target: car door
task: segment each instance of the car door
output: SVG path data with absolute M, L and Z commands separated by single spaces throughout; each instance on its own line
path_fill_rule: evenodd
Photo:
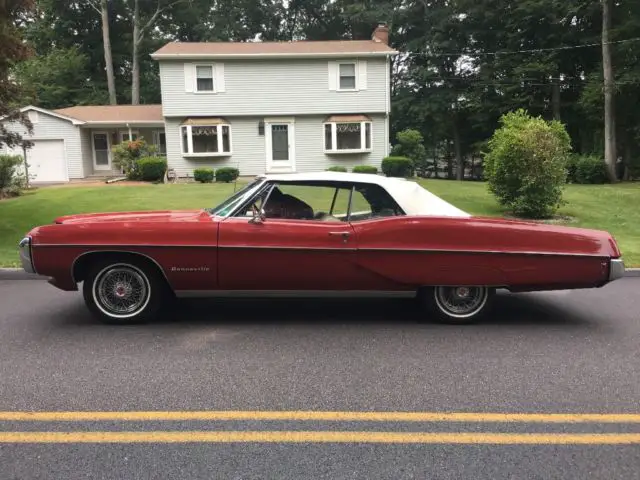
M 225 290 L 277 290 L 282 291 L 359 289 L 364 285 L 361 270 L 357 265 L 357 241 L 352 226 L 336 212 L 336 198 L 330 194 L 337 189 L 312 190 L 313 185 L 278 185 L 279 193 L 293 197 L 310 207 L 311 218 L 284 218 L 276 216 L 267 199 L 266 209 L 268 213 L 262 222 L 252 222 L 249 210 L 246 216 L 230 217 L 220 223 L 218 260 L 219 264 L 218 276 L 219 288 Z M 340 198 L 344 199 L 345 211 L 348 207 L 349 189 L 345 188 Z M 325 213 L 335 213 L 339 216 L 327 221 L 324 217 Z

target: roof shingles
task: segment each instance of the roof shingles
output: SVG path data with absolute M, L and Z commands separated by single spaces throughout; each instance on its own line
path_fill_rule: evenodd
M 104 105 L 76 106 L 54 110 L 54 112 L 83 121 L 91 123 L 98 123 L 102 122 L 109 123 L 118 122 L 141 123 L 150 122 L 148 123 L 163 122 L 162 106 L 154 104 L 152 105 Z
M 229 56 L 238 55 L 303 55 L 308 54 L 309 56 L 327 54 L 392 54 L 396 51 L 384 43 L 372 40 L 337 40 L 333 41 L 303 41 L 281 42 L 176 42 L 168 43 L 152 54 L 153 57 L 180 55 L 186 56 L 193 55 Z

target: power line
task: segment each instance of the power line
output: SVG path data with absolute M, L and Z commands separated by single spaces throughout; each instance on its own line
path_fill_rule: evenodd
M 402 52 L 400 53 L 409 56 L 420 56 L 433 57 L 456 56 L 492 56 L 527 53 L 536 53 L 552 51 L 570 50 L 584 48 L 606 45 L 640 41 L 640 37 L 625 39 L 601 43 L 601 42 L 578 45 L 572 45 L 546 48 L 532 49 L 528 49 L 509 51 L 481 52 L 460 52 L 438 53 L 416 52 Z

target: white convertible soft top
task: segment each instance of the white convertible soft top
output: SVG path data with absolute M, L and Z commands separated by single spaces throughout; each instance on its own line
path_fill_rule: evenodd
M 416 216 L 470 217 L 471 215 L 459 209 L 430 192 L 416 182 L 400 178 L 385 177 L 381 175 L 325 171 L 323 172 L 279 174 L 271 174 L 260 177 L 269 180 L 286 182 L 307 181 L 338 181 L 376 184 L 384 188 L 394 199 L 407 215 Z

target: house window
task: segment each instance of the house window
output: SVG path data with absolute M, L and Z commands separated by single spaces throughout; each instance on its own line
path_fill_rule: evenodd
M 339 90 L 356 90 L 356 63 L 340 63 L 339 66 Z
M 153 143 L 158 149 L 158 154 L 162 156 L 166 156 L 166 135 L 164 131 L 157 130 L 153 132 Z
M 134 141 L 138 139 L 138 132 L 136 131 L 131 132 L 131 136 L 128 131 L 120 131 L 119 134 L 119 139 L 121 143 L 127 141 Z
M 231 155 L 231 133 L 229 125 L 218 124 L 216 125 L 184 125 L 181 127 L 182 145 L 182 153 L 185 155 L 204 156 L 221 155 Z
M 324 144 L 326 153 L 343 153 L 366 152 L 371 150 L 372 140 L 372 128 L 370 120 L 353 122 L 332 122 L 324 124 Z
M 196 65 L 196 92 L 214 92 L 214 86 L 213 65 Z

